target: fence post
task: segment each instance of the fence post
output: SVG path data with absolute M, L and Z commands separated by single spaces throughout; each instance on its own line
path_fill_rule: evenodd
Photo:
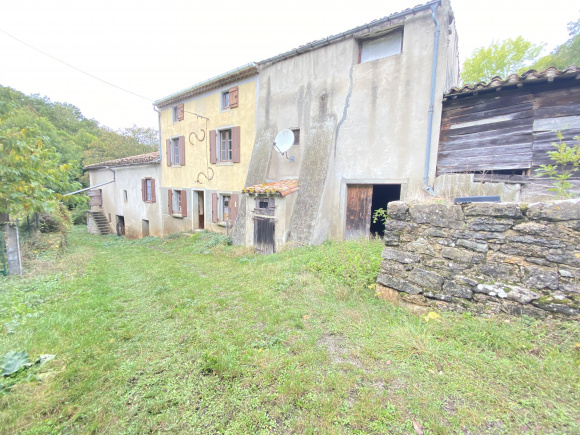
M 22 275 L 22 267 L 19 243 L 18 224 L 10 223 L 5 223 L 4 225 L 6 250 L 7 266 L 8 274 L 13 275 Z

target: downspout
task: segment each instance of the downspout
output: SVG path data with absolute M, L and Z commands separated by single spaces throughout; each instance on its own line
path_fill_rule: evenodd
M 431 4 L 432 18 L 435 24 L 434 42 L 431 81 L 429 110 L 428 113 L 428 125 L 425 160 L 424 179 L 424 189 L 431 195 L 435 196 L 435 193 L 433 189 L 429 184 L 429 171 L 433 123 L 436 76 L 438 60 L 438 51 L 440 28 L 436 15 L 437 4 Z
M 153 108 L 158 114 L 158 121 L 159 141 L 159 160 L 161 161 L 162 144 L 161 133 L 161 122 L 160 117 L 161 119 L 161 114 L 157 107 L 156 106 L 154 102 L 153 104 Z

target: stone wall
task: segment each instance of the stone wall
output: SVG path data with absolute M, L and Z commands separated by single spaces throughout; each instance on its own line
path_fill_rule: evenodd
M 87 225 L 87 229 L 90 234 L 95 234 L 99 235 L 100 233 L 98 226 L 92 214 L 93 213 L 88 212 L 86 213 Z
M 580 319 L 580 200 L 567 200 L 548 203 L 474 203 L 461 205 L 389 203 L 385 235 L 385 247 L 377 284 L 378 292 L 388 299 L 444 310 L 477 312 L 482 314 L 509 313 L 543 317 L 549 315 Z

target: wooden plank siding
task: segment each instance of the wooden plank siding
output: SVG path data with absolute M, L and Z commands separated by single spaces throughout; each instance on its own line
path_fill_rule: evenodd
M 437 174 L 514 170 L 529 170 L 531 179 L 535 178 L 534 171 L 539 165 L 552 163 L 547 153 L 555 148 L 551 144 L 558 140 L 554 130 L 561 130 L 567 143 L 571 144 L 574 136 L 580 135 L 580 80 L 568 79 L 560 81 L 535 85 L 527 84 L 523 87 L 456 98 L 444 101 L 438 155 Z

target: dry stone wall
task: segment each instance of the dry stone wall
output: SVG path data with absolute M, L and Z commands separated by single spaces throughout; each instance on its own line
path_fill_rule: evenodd
M 460 205 L 434 204 L 409 204 L 399 201 L 389 203 L 381 268 L 377 281 L 378 292 L 388 299 L 445 310 L 474 312 L 483 314 L 504 313 L 539 317 L 552 316 L 580 319 L 580 199 L 545 203 L 526 204 L 512 203 L 475 203 Z

